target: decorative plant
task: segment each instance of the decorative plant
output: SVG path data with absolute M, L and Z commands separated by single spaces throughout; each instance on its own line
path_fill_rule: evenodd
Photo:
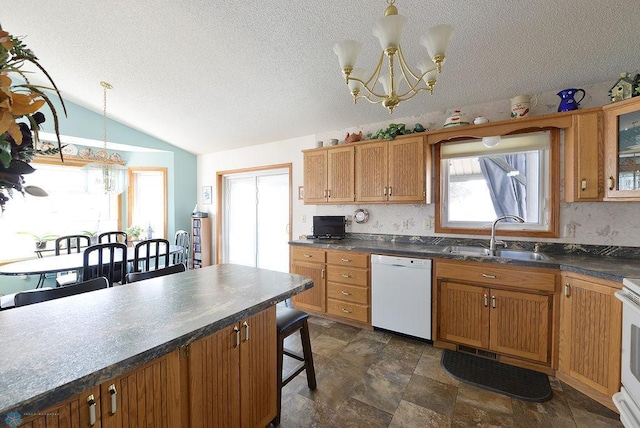
M 15 190 L 23 194 L 27 193 L 34 196 L 47 196 L 46 192 L 38 187 L 25 185 L 23 175 L 36 171 L 29 164 L 36 154 L 59 154 L 62 159 L 58 117 L 54 106 L 44 90 L 53 90 L 58 97 L 66 116 L 66 107 L 55 84 L 46 70 L 40 65 L 36 56 L 21 40 L 0 28 L 0 207 L 3 212 L 5 205 Z M 45 115 L 37 110 L 47 104 L 53 116 L 55 132 L 58 141 L 58 147 L 42 151 L 35 148 L 39 141 L 38 126 L 45 121 Z M 52 88 L 31 84 L 28 78 L 29 71 L 22 69 L 27 62 L 35 65 L 46 77 L 53 87 Z M 14 84 L 9 74 L 17 74 L 25 83 Z
M 393 140 L 397 136 L 410 134 L 416 132 L 422 132 L 426 130 L 421 124 L 417 123 L 413 130 L 406 129 L 405 124 L 397 124 L 391 123 L 386 129 L 382 129 L 378 130 L 376 134 L 369 134 L 370 139 L 380 139 Z
M 48 233 L 41 235 L 36 234 L 31 232 L 23 231 L 18 232 L 18 234 L 29 235 L 33 237 L 35 241 L 36 247 L 38 249 L 42 249 L 46 247 L 46 242 L 55 240 L 60 236 Z
M 135 226 L 133 225 L 131 226 L 125 230 L 128 236 L 129 235 L 132 239 L 137 240 L 140 236 L 140 235 L 143 231 L 143 229 L 139 226 Z

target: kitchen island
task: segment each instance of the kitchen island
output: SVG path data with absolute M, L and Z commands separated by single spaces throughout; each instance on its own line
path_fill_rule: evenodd
M 4 342 L 0 352 L 0 418 L 10 412 L 17 412 L 23 415 L 41 412 L 53 405 L 100 385 L 107 380 L 121 376 L 162 357 L 175 352 L 262 312 L 267 311 L 278 303 L 313 286 L 313 282 L 308 277 L 236 265 L 217 265 L 209 267 L 41 303 L 0 312 L 0 330 Z

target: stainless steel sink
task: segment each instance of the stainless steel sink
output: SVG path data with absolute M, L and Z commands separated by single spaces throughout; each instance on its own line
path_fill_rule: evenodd
M 539 261 L 549 259 L 546 255 L 538 252 L 523 250 L 500 249 L 495 251 L 494 257 L 510 258 L 524 260 L 535 260 Z M 442 252 L 451 254 L 473 256 L 492 257 L 489 249 L 481 247 L 463 246 L 446 246 Z
M 481 247 L 463 246 L 448 246 L 444 248 L 443 252 L 446 253 L 463 255 L 478 256 L 489 256 L 490 254 L 489 249 Z
M 510 258 L 514 259 L 529 260 L 536 260 L 540 261 L 549 259 L 546 255 L 538 252 L 523 250 L 515 250 L 504 249 L 500 250 L 496 250 L 495 255 L 497 257 Z

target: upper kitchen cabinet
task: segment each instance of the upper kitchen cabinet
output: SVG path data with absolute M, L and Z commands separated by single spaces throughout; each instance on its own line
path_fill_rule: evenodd
M 316 204 L 349 203 L 354 201 L 354 147 L 351 145 L 304 151 L 304 204 Z
M 355 154 L 355 174 L 356 202 L 379 203 L 427 203 L 427 183 L 428 185 L 426 166 L 429 162 L 425 157 L 427 152 L 423 135 L 409 135 L 411 136 L 398 137 L 391 141 L 378 141 L 357 144 Z
M 605 156 L 605 200 L 632 201 L 640 201 L 640 96 L 603 106 L 604 116 Z
M 565 130 L 565 144 L 564 148 L 565 168 L 565 202 L 598 201 L 603 200 L 603 131 L 602 110 L 598 108 L 584 110 L 580 110 L 573 115 L 571 127 Z

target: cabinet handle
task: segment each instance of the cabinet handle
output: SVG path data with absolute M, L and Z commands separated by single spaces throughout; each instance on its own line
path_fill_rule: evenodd
M 387 187 L 384 187 L 383 195 L 386 196 L 387 196 Z
M 566 297 L 570 297 L 571 294 L 570 285 L 569 283 L 565 283 L 564 288 L 564 293 Z
M 341 261 L 344 262 L 351 262 L 352 260 L 345 258 L 341 258 Z
M 583 178 L 581 181 L 581 189 L 582 191 L 586 191 L 587 187 L 587 180 Z
M 615 181 L 613 176 L 610 176 L 608 180 L 608 189 L 613 192 L 614 188 Z
M 330 198 L 331 196 L 331 192 L 330 188 L 327 192 L 327 197 Z
M 345 278 L 349 278 L 351 276 L 348 274 L 343 274 L 345 273 L 341 274 L 341 277 Z
M 313 256 L 309 254 L 304 254 L 302 255 L 306 258 L 310 258 Z
M 327 191 L 326 188 L 323 192 L 323 197 L 325 197 L 326 199 L 327 195 Z
M 496 275 L 486 274 L 485 275 L 483 272 L 482 277 L 492 279 L 496 279 L 497 277 Z
M 238 327 L 236 325 L 233 330 L 235 334 L 235 347 L 236 347 L 240 346 L 241 340 L 240 335 L 240 331 Z
M 250 329 L 248 324 L 245 320 L 245 322 L 243 322 L 243 327 L 245 330 L 245 341 L 249 341 L 250 335 Z
M 111 415 L 116 414 L 117 406 L 117 392 L 115 384 L 113 384 L 109 386 L 108 391 L 110 393 L 111 397 Z
M 491 297 L 492 303 L 492 308 L 496 308 L 496 297 L 494 296 Z
M 392 196 L 392 188 L 390 185 L 388 195 L 391 196 Z
M 87 398 L 87 402 L 89 406 L 89 410 L 90 424 L 91 426 L 95 425 L 96 421 L 96 402 L 94 396 L 95 395 L 89 395 Z
M 342 308 L 341 307 L 342 312 L 346 313 L 350 313 L 352 312 L 346 309 Z
M 484 299 L 484 307 L 488 307 L 488 295 L 486 294 L 483 295 Z
M 323 268 L 321 271 L 321 279 L 324 279 L 325 277 L 325 271 Z
M 349 296 L 350 294 L 351 293 L 342 290 L 341 293 L 342 295 Z

